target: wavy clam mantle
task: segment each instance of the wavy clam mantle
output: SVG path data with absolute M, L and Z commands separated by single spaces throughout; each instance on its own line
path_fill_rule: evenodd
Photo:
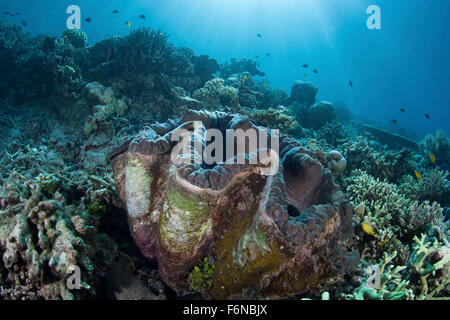
M 280 136 L 280 167 L 277 174 L 271 176 L 261 175 L 261 165 L 218 164 L 211 166 L 189 164 L 179 165 L 171 163 L 171 153 L 175 145 L 170 139 L 172 131 L 181 127 L 188 128 L 193 121 L 201 121 L 205 129 L 215 128 L 223 132 L 227 129 L 249 129 L 262 130 L 241 116 L 219 112 L 190 111 L 181 119 L 151 126 L 120 147 L 110 156 L 118 193 L 127 211 L 132 235 L 143 254 L 148 258 L 157 260 L 162 279 L 179 293 L 188 290 L 188 275 L 195 265 L 208 256 L 215 264 L 211 287 L 203 294 L 216 298 L 229 298 L 250 291 L 269 297 L 283 297 L 302 292 L 332 277 L 341 276 L 355 266 L 359 259 L 358 255 L 345 249 L 344 243 L 352 232 L 352 208 L 345 196 L 333 182 L 331 172 L 320 163 L 327 157 L 302 148 L 298 143 Z

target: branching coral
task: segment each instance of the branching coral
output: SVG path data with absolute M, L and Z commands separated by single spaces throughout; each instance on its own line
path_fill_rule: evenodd
M 408 149 L 396 150 L 377 150 L 369 145 L 370 143 L 363 137 L 357 137 L 355 140 L 344 143 L 342 147 L 345 155 L 349 162 L 349 168 L 357 168 L 365 171 L 371 175 L 382 180 L 386 179 L 392 183 L 398 183 L 405 175 L 413 173 L 415 165 L 412 154 Z
M 273 129 L 278 129 L 282 132 L 287 133 L 292 132 L 298 128 L 298 123 L 295 118 L 288 109 L 283 106 L 279 106 L 276 108 L 269 108 L 264 110 L 258 109 L 254 109 L 247 113 L 249 117 L 255 124 L 267 127 Z
M 395 251 L 390 254 L 385 252 L 383 255 L 383 259 L 378 265 L 367 268 L 368 275 L 359 288 L 357 288 L 353 294 L 345 296 L 347 299 L 354 300 L 363 300 L 367 299 L 376 300 L 393 300 L 412 299 L 414 296 L 412 290 L 407 288 L 409 281 L 403 279 L 401 273 L 408 267 L 404 266 L 396 266 L 390 263 L 397 256 L 397 252 Z
M 450 256 L 448 247 L 442 247 L 441 243 L 436 239 L 432 240 L 428 239 L 424 233 L 419 239 L 416 235 L 414 238 L 415 243 L 413 247 L 414 250 L 410 258 L 410 265 L 416 270 L 416 275 L 420 277 L 421 285 L 420 293 L 418 294 L 417 298 L 421 300 L 424 299 L 430 300 L 449 299 L 449 297 L 444 298 L 437 295 L 450 284 Z M 431 260 L 437 253 L 437 261 L 433 262 Z M 440 277 L 436 279 L 435 277 L 438 272 L 440 273 Z M 432 282 L 430 279 L 434 278 Z M 433 287 L 430 286 L 434 283 Z
M 444 221 L 443 209 L 440 206 L 436 201 L 431 204 L 427 201 L 419 204 L 419 201 L 414 201 L 409 208 L 401 212 L 398 218 L 398 223 L 401 228 L 400 232 L 406 239 L 410 239 L 414 236 L 424 233 L 429 233 L 432 229 L 437 228 L 444 230 L 448 229 L 448 225 Z
M 427 170 L 422 174 L 422 178 L 416 185 L 416 194 L 419 199 L 432 201 L 436 201 L 441 202 L 445 204 L 449 200 L 450 193 L 450 189 L 449 172 L 445 170 L 440 171 L 438 170 Z
M 436 158 L 436 164 L 440 166 L 441 168 L 445 169 L 450 170 L 449 160 L 450 158 L 450 139 L 447 138 L 443 130 L 437 130 L 434 134 L 430 134 L 426 135 L 420 144 L 420 146 L 423 151 L 425 158 L 428 159 L 429 154 L 432 153 Z
M 63 32 L 63 38 L 70 42 L 74 47 L 79 48 L 84 47 L 87 43 L 87 36 L 83 31 L 75 29 L 68 29 Z
M 348 185 L 347 192 L 350 199 L 355 206 L 363 205 L 362 216 L 357 216 L 357 221 L 371 224 L 375 230 L 374 237 L 376 241 L 375 252 L 375 256 L 378 252 L 387 251 L 391 252 L 400 246 L 398 238 L 399 232 L 399 227 L 393 223 L 399 216 L 403 212 L 409 208 L 411 201 L 399 192 L 398 188 L 395 184 L 391 184 L 386 181 L 381 181 L 369 175 L 364 171 L 358 170 L 354 170 L 351 176 L 344 181 Z

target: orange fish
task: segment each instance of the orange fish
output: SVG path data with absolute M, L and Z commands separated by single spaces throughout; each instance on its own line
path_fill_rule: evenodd
M 422 178 L 422 176 L 420 172 L 416 170 L 415 173 L 416 178 L 419 180 L 423 179 Z
M 434 154 L 433 153 L 429 153 L 429 157 L 432 163 L 435 164 L 436 162 L 436 158 Z

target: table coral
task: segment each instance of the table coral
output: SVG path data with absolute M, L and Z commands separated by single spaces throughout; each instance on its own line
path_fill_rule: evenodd
M 200 129 L 194 130 L 192 134 L 197 135 L 204 130 L 214 128 L 223 132 L 227 129 L 261 129 L 239 115 L 190 111 L 183 118 L 151 126 L 116 150 L 111 157 L 118 193 L 127 210 L 131 232 L 142 253 L 148 258 L 157 260 L 162 279 L 180 293 L 188 291 L 187 279 L 193 268 L 206 257 L 214 259 L 214 269 L 211 288 L 204 294 L 217 298 L 225 298 L 241 294 L 251 288 L 262 296 L 273 297 L 284 297 L 304 291 L 332 277 L 342 275 L 353 267 L 358 262 L 358 255 L 345 249 L 343 244 L 351 234 L 352 209 L 344 195 L 334 183 L 330 172 L 321 165 L 314 154 L 301 147 L 298 143 L 280 136 L 280 168 L 276 174 L 269 176 L 262 174 L 263 164 L 244 164 L 240 165 L 221 162 L 213 166 L 172 163 L 170 154 L 175 145 L 170 142 L 173 130 L 180 127 L 190 129 L 196 120 L 202 123 Z M 248 148 L 245 155 L 248 159 L 253 153 Z M 193 157 L 200 156 L 194 152 Z

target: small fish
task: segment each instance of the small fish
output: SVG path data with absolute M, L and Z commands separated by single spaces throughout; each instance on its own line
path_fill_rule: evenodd
M 353 87 L 353 83 L 350 79 L 349 83 L 350 87 Z
M 393 118 L 392 123 L 397 124 L 398 122 L 398 121 L 394 119 Z
M 66 35 L 63 36 L 64 39 L 68 39 L 68 36 Z
M 114 11 L 113 9 L 113 13 L 115 13 L 115 14 L 119 12 L 116 8 Z
M 304 78 L 307 78 L 307 76 L 308 75 L 304 74 Z
M 90 22 L 93 20 L 91 18 L 87 18 L 86 17 L 85 22 Z
M 407 111 L 403 108 L 401 108 L 400 110 L 401 112 L 405 112 Z
M 5 15 L 9 15 L 10 13 L 7 11 L 4 12 Z
M 27 26 L 27 21 L 23 20 L 22 20 L 21 24 L 22 22 L 22 26 L 25 26 L 23 27 Z
M 317 74 L 319 72 L 317 71 L 319 70 L 315 69 L 312 71 Z
M 425 114 L 425 116 L 427 119 L 431 119 L 431 116 L 429 114 Z
M 415 173 L 415 177 L 416 175 L 417 180 L 421 180 L 422 178 L 422 176 L 420 172 L 416 170 Z
M 271 54 L 270 53 L 266 53 L 267 56 L 271 56 Z
M 126 21 L 125 24 L 126 27 L 131 27 L 131 22 L 130 21 Z
M 259 59 L 259 56 L 257 55 L 254 57 L 257 59 Z
M 260 39 L 262 36 L 259 32 L 257 35 Z
M 367 222 L 362 222 L 364 223 L 361 223 L 362 228 L 364 232 L 372 236 L 375 234 L 375 230 L 373 226 L 371 226 L 373 225 Z
M 434 154 L 433 153 L 429 153 L 429 157 L 432 163 L 435 164 L 436 162 L 436 158 Z
M 310 66 L 307 64 L 303 64 L 302 66 L 303 68 L 307 68 Z
M 267 82 L 264 82 L 262 85 L 267 88 L 269 85 Z
M 242 78 L 245 80 L 246 78 L 247 80 L 247 75 L 244 75 Z
M 140 17 L 138 18 L 145 19 L 146 19 L 146 16 L 142 14 L 138 16 Z

